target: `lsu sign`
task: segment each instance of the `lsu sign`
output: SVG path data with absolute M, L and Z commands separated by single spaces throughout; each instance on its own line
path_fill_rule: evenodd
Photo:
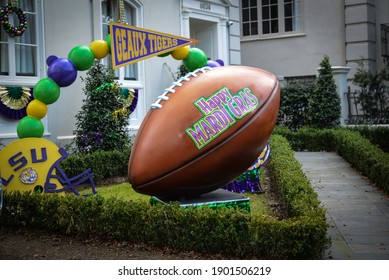
M 136 27 L 114 22 L 110 22 L 112 65 L 114 69 L 116 69 L 151 57 L 169 52 L 179 47 L 188 45 L 198 42 L 195 40 L 150 30 Z
M 63 195 L 67 192 L 71 192 L 77 195 L 81 195 L 78 191 L 78 186 L 90 182 L 92 194 L 96 193 L 93 178 L 93 172 L 89 169 L 80 174 L 70 178 L 65 174 L 60 165 L 61 161 L 68 156 L 67 152 L 50 141 L 42 138 L 24 138 L 15 141 L 9 144 L 0 151 L 0 163 L 1 173 L 0 180 L 5 192 L 12 191 L 39 193 L 59 193 Z

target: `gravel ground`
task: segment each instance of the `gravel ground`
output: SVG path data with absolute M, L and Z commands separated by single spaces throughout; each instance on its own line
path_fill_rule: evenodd
M 136 245 L 125 242 L 120 242 L 112 240 L 108 240 L 93 239 L 85 240 L 58 234 L 50 234 L 35 230 L 28 229 L 22 229 L 14 230 L 6 228 L 0 228 L 0 260 L 98 260 L 119 260 L 123 259 L 130 260 L 155 260 L 162 259 L 166 260 L 173 259 L 189 260 L 198 259 L 223 259 L 223 256 L 212 256 L 212 257 L 191 252 L 186 253 L 173 251 L 169 249 L 161 249 L 143 245 Z

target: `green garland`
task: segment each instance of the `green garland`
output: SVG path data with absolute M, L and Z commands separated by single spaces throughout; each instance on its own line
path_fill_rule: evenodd
M 0 21 L 4 29 L 11 37 L 20 36 L 24 33 L 27 28 L 27 20 L 25 12 L 15 4 L 13 3 L 9 3 L 4 6 L 0 8 Z M 16 27 L 11 25 L 9 21 L 9 14 L 10 14 L 14 12 L 17 16 L 19 21 L 19 26 Z

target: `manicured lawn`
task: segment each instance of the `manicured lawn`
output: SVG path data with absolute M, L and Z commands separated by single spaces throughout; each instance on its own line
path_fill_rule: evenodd
M 103 196 L 103 197 L 108 198 L 114 197 L 121 200 L 130 201 L 144 201 L 148 202 L 150 200 L 150 196 L 145 195 L 135 192 L 129 183 L 121 183 L 123 184 L 118 184 L 100 187 L 96 187 L 97 193 L 97 194 Z
M 135 192 L 129 183 L 121 183 L 123 184 L 118 184 L 100 187 L 96 188 L 98 194 L 106 198 L 114 197 L 121 200 L 129 201 L 142 201 L 149 202 L 150 196 L 145 195 Z M 241 194 L 250 198 L 250 202 L 251 212 L 254 215 L 273 215 L 270 206 L 269 208 L 270 200 L 267 193 L 256 194 L 248 192 Z
M 254 215 L 266 215 L 273 216 L 273 212 L 269 206 L 270 202 L 270 199 L 266 193 L 257 194 L 253 193 L 247 193 L 241 194 L 250 198 L 250 202 L 251 213 Z

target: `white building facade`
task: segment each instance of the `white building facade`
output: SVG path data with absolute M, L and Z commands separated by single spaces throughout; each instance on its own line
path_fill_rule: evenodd
M 358 61 L 362 60 L 367 70 L 374 73 L 384 67 L 384 60 L 389 57 L 388 41 L 389 37 L 389 1 L 385 0 L 241 0 L 241 19 L 242 31 L 241 42 L 242 64 L 263 68 L 277 75 L 280 80 L 286 83 L 298 80 L 303 81 L 312 79 L 316 75 L 319 64 L 325 55 L 329 55 L 331 65 L 341 67 L 349 67 L 348 80 L 352 78 L 356 71 Z

